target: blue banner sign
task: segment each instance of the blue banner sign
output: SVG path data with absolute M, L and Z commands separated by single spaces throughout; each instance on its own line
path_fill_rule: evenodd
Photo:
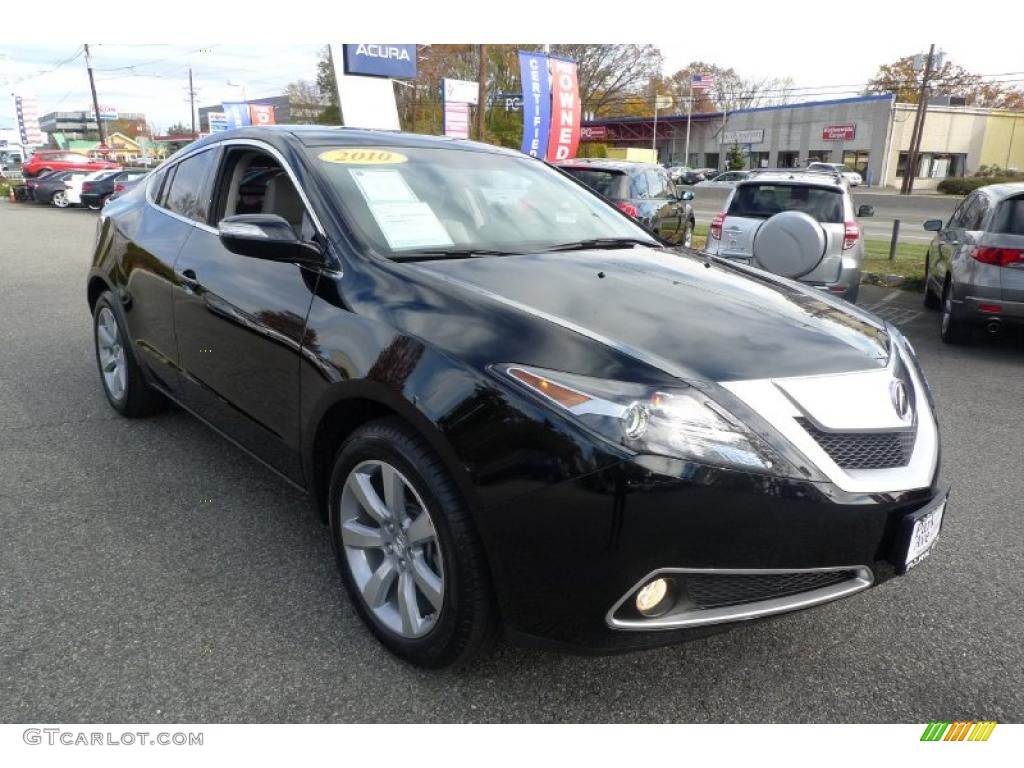
M 417 44 L 343 44 L 344 72 L 350 75 L 362 75 L 414 79 L 417 75 Z
M 238 128 L 251 125 L 251 120 L 249 108 L 247 102 L 226 102 L 222 105 L 227 120 L 227 124 L 230 129 Z
M 547 56 L 541 53 L 520 51 L 519 55 L 523 93 L 522 109 L 523 113 L 523 133 L 522 152 L 546 160 L 551 108 L 551 98 Z

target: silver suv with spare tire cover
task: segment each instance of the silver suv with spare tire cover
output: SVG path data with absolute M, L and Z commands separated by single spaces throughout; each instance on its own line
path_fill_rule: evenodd
M 856 302 L 864 254 L 862 234 L 856 218 L 874 215 L 872 206 L 862 205 L 856 213 L 847 187 L 838 173 L 823 173 L 804 170 L 754 170 L 749 178 L 739 183 L 726 200 L 723 212 L 716 215 L 711 223 L 705 250 L 711 254 L 743 262 L 784 277 L 795 279 L 852 302 Z

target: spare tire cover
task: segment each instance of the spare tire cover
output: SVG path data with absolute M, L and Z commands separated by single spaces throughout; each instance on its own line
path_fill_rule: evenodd
M 784 277 L 797 278 L 809 273 L 820 263 L 826 249 L 826 238 L 824 230 L 813 217 L 801 211 L 786 211 L 777 214 L 766 220 L 756 232 L 753 245 L 753 255 L 762 268 Z

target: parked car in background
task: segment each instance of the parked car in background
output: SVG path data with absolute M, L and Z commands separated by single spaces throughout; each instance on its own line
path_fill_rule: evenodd
M 721 188 L 733 188 L 741 181 L 747 178 L 750 172 L 740 170 L 738 171 L 727 171 L 711 178 L 697 183 L 696 186 L 700 187 Z
M 70 203 L 67 194 L 70 178 L 75 175 L 75 171 L 61 171 L 48 174 L 45 178 L 36 179 L 32 194 L 35 201 L 44 204 L 50 204 L 61 208 L 68 207 Z
M 862 176 L 856 171 L 843 164 L 839 163 L 812 162 L 807 166 L 806 170 L 813 171 L 833 171 L 839 173 L 846 182 L 851 186 L 860 186 L 863 182 Z
M 638 221 L 654 234 L 672 244 L 691 245 L 695 226 L 695 215 L 690 202 L 693 198 L 693 192 L 677 190 L 666 170 L 658 165 L 625 161 L 577 158 L 558 162 L 556 165 L 579 181 L 610 200 L 622 211 Z
M 148 171 L 141 169 L 123 169 L 125 170 L 100 172 L 87 179 L 82 183 L 81 192 L 81 203 L 93 210 L 98 210 L 104 206 L 108 198 L 114 194 L 118 184 L 121 184 L 121 191 L 125 191 L 124 182 L 137 181 L 145 177 Z
M 23 166 L 23 171 L 26 177 L 36 176 L 44 172 L 71 170 L 82 172 L 89 172 L 120 167 L 116 163 L 92 158 L 84 154 L 62 150 L 39 150 L 33 154 L 28 163 Z
M 673 181 L 678 184 L 693 185 L 706 180 L 706 175 L 703 170 L 699 170 L 687 168 L 682 168 L 678 174 L 673 177 Z
M 105 206 L 111 202 L 127 194 L 134 189 L 146 178 L 147 174 L 137 177 L 132 177 L 122 180 L 115 180 L 113 187 L 113 193 L 105 199 L 103 205 Z
M 42 182 L 49 178 L 54 172 L 41 173 L 35 177 L 28 177 L 23 180 L 27 191 L 28 200 L 35 200 L 35 188 Z
M 219 132 L 180 151 L 100 219 L 83 296 L 91 313 L 98 382 L 112 410 L 125 417 L 142 417 L 174 400 L 309 494 L 328 531 L 350 604 L 385 648 L 410 663 L 434 669 L 469 660 L 500 634 L 512 641 L 607 653 L 695 639 L 739 622 L 754 636 L 749 621 L 850 597 L 905 572 L 928 557 L 940 533 L 948 494 L 938 474 L 939 436 L 928 387 L 909 342 L 884 321 L 800 284 L 687 250 L 669 248 L 584 185 L 514 150 L 404 133 L 291 125 Z M 866 628 L 891 637 L 893 625 L 884 602 L 829 612 L 839 641 Z M 123 430 L 101 482 L 119 483 L 118 455 L 135 456 L 148 438 L 144 430 Z M 258 200 L 242 201 L 240 184 L 253 168 L 269 171 Z M 243 578 L 248 564 L 240 557 L 216 565 L 232 584 Z M 286 558 L 290 542 L 268 542 L 261 556 Z M 163 524 L 155 518 L 139 535 L 159 535 Z M 284 605 L 295 597 L 283 592 L 261 598 Z M 320 639 L 331 648 L 352 638 Z
M 766 169 L 751 172 L 746 180 L 740 181 L 726 201 L 723 210 L 712 219 L 705 250 L 709 253 L 753 265 L 788 278 L 797 279 L 854 303 L 857 299 L 864 253 L 864 244 L 856 217 L 873 216 L 873 207 L 864 205 L 855 213 L 848 187 L 834 170 L 827 173 L 787 169 Z
M 82 198 L 82 193 L 85 189 L 85 185 L 114 175 L 120 172 L 121 168 L 107 169 L 86 174 L 74 174 L 66 180 L 68 186 L 67 195 L 68 202 L 72 205 L 84 205 Z
M 936 234 L 929 247 L 926 259 L 925 306 L 942 310 L 940 330 L 942 340 L 951 344 L 967 342 L 973 326 L 984 326 L 989 333 L 996 334 L 1006 327 L 1024 323 L 1024 182 L 984 186 L 974 191 L 962 201 L 946 224 L 937 219 L 926 221 L 923 228 Z

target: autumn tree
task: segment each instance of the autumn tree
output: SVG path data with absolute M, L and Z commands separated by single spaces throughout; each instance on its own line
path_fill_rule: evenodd
M 964 98 L 966 104 L 973 106 L 1024 109 L 1024 89 L 996 81 L 987 81 L 980 75 L 973 73 L 947 60 L 929 78 L 929 91 L 931 96 L 947 96 Z M 880 66 L 876 74 L 868 83 L 865 94 L 895 93 L 897 101 L 905 103 L 919 103 L 922 74 L 914 71 L 912 55 Z
M 652 78 L 660 75 L 663 65 L 663 57 L 658 47 L 646 44 L 561 44 L 551 46 L 552 55 L 573 59 L 577 62 L 580 96 L 584 114 L 593 112 L 596 117 L 623 114 L 629 106 L 644 101 L 646 90 Z M 648 109 L 653 109 L 653 101 Z
M 332 125 L 339 125 L 341 121 L 337 83 L 334 68 L 332 64 L 329 48 L 325 46 L 320 52 L 317 67 L 316 87 L 318 92 L 320 101 L 325 105 L 317 122 L 321 124 Z
M 305 124 L 318 122 L 325 106 L 319 87 L 314 83 L 304 80 L 298 80 L 287 85 L 284 92 L 289 101 L 289 120 L 293 123 Z

